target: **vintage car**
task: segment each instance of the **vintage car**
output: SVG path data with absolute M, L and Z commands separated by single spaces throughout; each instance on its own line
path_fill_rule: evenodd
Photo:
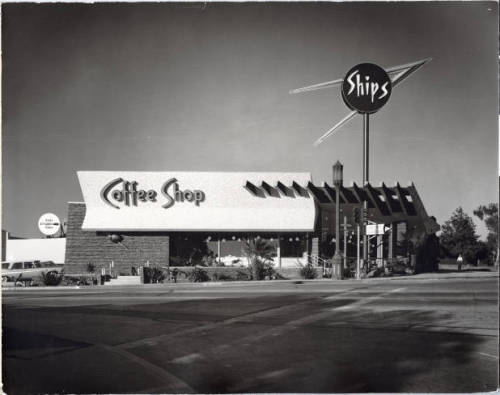
M 2 278 L 2 282 L 19 281 L 25 281 L 30 280 L 35 277 L 40 277 L 42 272 L 55 271 L 59 272 L 63 269 L 64 265 L 55 263 L 52 261 L 40 261 L 36 260 L 34 261 L 2 262 L 2 267 L 1 272 Z

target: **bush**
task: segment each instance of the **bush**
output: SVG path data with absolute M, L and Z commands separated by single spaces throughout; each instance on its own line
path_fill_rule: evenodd
M 144 267 L 143 270 L 144 282 L 145 284 L 154 283 L 161 283 L 165 279 L 165 275 L 162 269 L 155 267 Z
M 236 280 L 239 281 L 247 281 L 252 279 L 251 273 L 249 271 L 239 270 L 236 273 Z
M 304 279 L 313 279 L 317 278 L 318 275 L 316 270 L 313 266 L 312 264 L 308 263 L 300 268 L 299 272 L 301 277 Z
M 256 280 L 262 280 L 267 277 L 272 278 L 275 272 L 272 266 L 272 262 L 265 261 L 257 258 L 252 259 L 248 268 L 250 275 L 251 279 Z
M 71 276 L 65 275 L 63 281 L 64 285 L 79 285 L 77 286 L 83 285 L 83 286 L 95 284 L 97 283 L 97 279 L 96 279 L 92 276 L 81 275 L 79 276 Z
M 60 284 L 64 276 L 63 272 L 60 273 L 56 271 L 48 271 L 47 273 L 43 272 L 41 273 L 44 285 L 49 286 L 56 286 Z
M 188 279 L 193 282 L 205 282 L 210 280 L 210 278 L 206 270 L 203 269 L 199 267 L 195 267 L 188 275 Z
M 226 274 L 216 272 L 212 274 L 212 280 L 217 281 L 229 281 L 234 280 L 232 277 Z

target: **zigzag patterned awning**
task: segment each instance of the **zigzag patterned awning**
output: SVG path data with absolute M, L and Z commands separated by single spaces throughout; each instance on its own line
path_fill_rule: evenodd
M 341 186 L 339 191 L 340 199 L 340 204 L 359 205 L 365 200 L 367 200 L 369 209 L 375 209 L 383 216 L 399 215 L 412 216 L 421 215 L 425 210 L 414 185 L 403 187 L 398 183 L 392 187 L 388 187 L 384 182 L 378 187 L 374 187 L 369 183 L 363 188 L 354 183 L 349 187 Z M 309 198 L 311 195 L 317 204 L 324 205 L 335 205 L 336 187 L 332 186 L 325 182 L 322 187 L 315 185 L 311 182 L 304 186 L 294 181 L 289 186 L 279 180 L 274 186 L 262 180 L 259 187 L 248 180 L 244 187 L 253 195 L 262 198 Z

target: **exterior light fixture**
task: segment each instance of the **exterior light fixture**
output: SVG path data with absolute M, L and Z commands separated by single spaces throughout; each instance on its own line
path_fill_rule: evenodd
M 114 234 L 109 234 L 108 236 L 109 240 L 115 244 L 119 244 L 125 248 L 128 249 L 128 247 L 122 243 L 123 239 L 123 237 L 122 235 Z
M 123 240 L 123 236 L 116 234 L 111 234 L 107 236 L 113 243 L 117 244 L 122 242 Z
M 342 186 L 343 182 L 343 166 L 338 160 L 333 167 L 333 182 L 335 186 Z

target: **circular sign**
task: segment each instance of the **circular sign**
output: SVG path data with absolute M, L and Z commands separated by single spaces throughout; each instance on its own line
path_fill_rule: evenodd
M 392 91 L 392 86 L 390 78 L 383 68 L 371 63 L 363 63 L 357 65 L 348 71 L 342 83 L 342 96 L 345 102 L 348 107 L 361 113 L 374 113 L 387 103 Z
M 49 236 L 55 235 L 59 230 L 61 225 L 58 217 L 54 214 L 50 213 L 46 213 L 41 216 L 38 222 L 39 229 L 44 235 Z

